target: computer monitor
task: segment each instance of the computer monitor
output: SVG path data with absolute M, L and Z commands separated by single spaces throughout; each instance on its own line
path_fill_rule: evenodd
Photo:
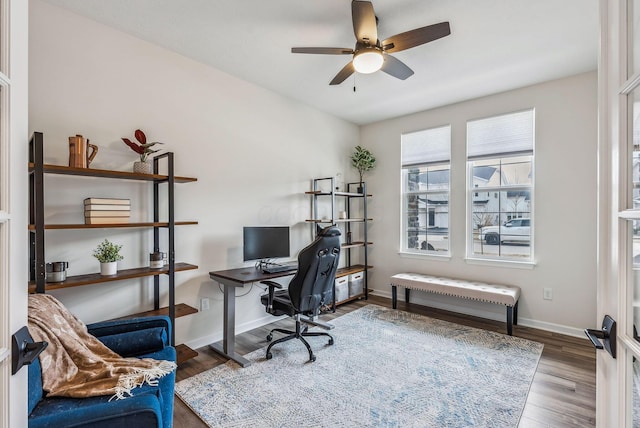
M 260 227 L 243 227 L 243 255 L 244 261 L 257 260 L 262 260 L 274 258 L 290 257 L 289 227 L 285 226 L 264 226 Z

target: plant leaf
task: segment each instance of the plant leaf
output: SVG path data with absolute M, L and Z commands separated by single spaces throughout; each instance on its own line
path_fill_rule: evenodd
M 163 144 L 165 143 L 157 142 L 154 142 L 150 143 L 146 143 L 141 145 L 142 148 L 146 149 L 153 146 L 157 144 Z
M 146 136 L 143 131 L 142 131 L 139 129 L 137 129 L 134 134 L 136 139 L 141 143 L 139 144 L 146 144 Z
M 123 142 L 128 145 L 131 149 L 135 151 L 136 153 L 141 154 L 144 152 L 144 148 L 133 142 L 127 138 L 122 138 Z

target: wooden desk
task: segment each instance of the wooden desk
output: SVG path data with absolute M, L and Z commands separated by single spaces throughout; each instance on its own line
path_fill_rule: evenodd
M 235 352 L 235 289 L 249 283 L 258 282 L 293 275 L 297 271 L 293 271 L 274 273 L 265 273 L 254 267 L 247 267 L 243 268 L 208 272 L 211 279 L 223 285 L 224 291 L 224 297 L 223 340 L 222 345 L 216 343 L 210 345 L 211 349 L 227 358 L 234 360 L 243 367 L 249 366 L 251 362 Z

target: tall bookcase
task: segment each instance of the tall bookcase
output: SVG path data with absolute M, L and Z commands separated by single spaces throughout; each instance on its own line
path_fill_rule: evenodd
M 367 210 L 368 198 L 372 197 L 366 190 L 366 183 L 348 183 L 343 191 L 337 190 L 335 177 L 312 179 L 312 190 L 304 193 L 311 197 L 311 218 L 305 221 L 314 225 L 314 235 L 316 231 L 316 225 L 323 227 L 334 225 L 340 227 L 342 232 L 341 247 L 341 253 L 344 257 L 344 266 L 340 267 L 336 274 L 336 279 L 362 272 L 363 276 L 363 289 L 362 293 L 350 296 L 346 299 L 334 302 L 334 306 L 362 298 L 368 299 L 368 271 L 373 267 L 368 264 L 368 247 L 373 243 L 368 241 L 368 223 L 373 220 L 368 217 Z M 352 263 L 357 250 L 359 254 L 359 263 Z M 338 213 L 343 210 L 346 215 L 341 219 Z M 321 215 L 321 208 L 325 208 L 324 215 Z M 357 231 L 356 225 L 362 225 Z
M 153 158 L 153 174 L 147 174 L 87 168 L 79 168 L 57 165 L 44 164 L 44 135 L 36 131 L 29 143 L 29 189 L 30 281 L 28 285 L 29 293 L 43 293 L 52 290 L 147 277 L 154 277 L 153 295 L 154 310 L 130 315 L 135 316 L 168 315 L 172 324 L 170 343 L 175 346 L 175 318 L 198 312 L 197 309 L 184 304 L 175 305 L 175 274 L 178 272 L 197 269 L 197 265 L 175 261 L 175 226 L 195 225 L 198 221 L 176 221 L 174 217 L 174 188 L 176 183 L 187 183 L 197 181 L 196 178 L 174 176 L 174 155 L 171 151 Z M 102 276 L 98 273 L 94 273 L 67 277 L 65 281 L 52 283 L 45 282 L 45 236 L 47 230 L 76 229 L 101 229 L 99 228 L 153 229 L 153 251 L 160 251 L 160 229 L 167 229 L 167 264 L 161 269 L 152 269 L 146 266 L 119 270 L 116 275 Z M 149 182 L 152 186 L 153 198 L 153 219 L 148 222 L 105 224 L 45 224 L 44 210 L 45 178 L 46 174 L 68 175 L 82 177 L 96 177 L 113 180 L 128 180 Z M 160 275 L 168 275 L 168 307 L 160 307 Z M 185 345 L 177 345 L 178 364 L 198 354 L 192 350 Z M 168 221 L 160 221 L 160 200 L 161 186 L 166 193 Z M 160 162 L 165 162 L 166 175 L 158 174 Z

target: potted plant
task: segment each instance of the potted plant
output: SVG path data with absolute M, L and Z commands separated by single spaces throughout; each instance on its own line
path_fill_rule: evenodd
M 159 148 L 155 150 L 151 148 L 157 144 L 164 144 L 159 142 L 155 142 L 147 143 L 146 135 L 139 128 L 134 134 L 137 141 L 136 143 L 127 138 L 122 138 L 123 142 L 129 146 L 133 151 L 140 155 L 140 161 L 134 161 L 133 172 L 138 173 L 144 173 L 148 174 L 152 173 L 152 164 L 146 160 L 150 154 L 158 152 Z
M 356 146 L 352 155 L 351 156 L 351 162 L 352 166 L 358 170 L 360 179 L 360 187 L 358 187 L 358 193 L 362 193 L 363 176 L 365 172 L 372 170 L 376 164 L 376 159 L 370 151 L 358 145 Z
M 94 249 L 93 256 L 99 260 L 101 269 L 100 274 L 103 275 L 115 275 L 117 272 L 117 261 L 122 260 L 123 256 L 119 253 L 123 245 L 113 243 L 106 239 L 98 245 L 96 249 Z

